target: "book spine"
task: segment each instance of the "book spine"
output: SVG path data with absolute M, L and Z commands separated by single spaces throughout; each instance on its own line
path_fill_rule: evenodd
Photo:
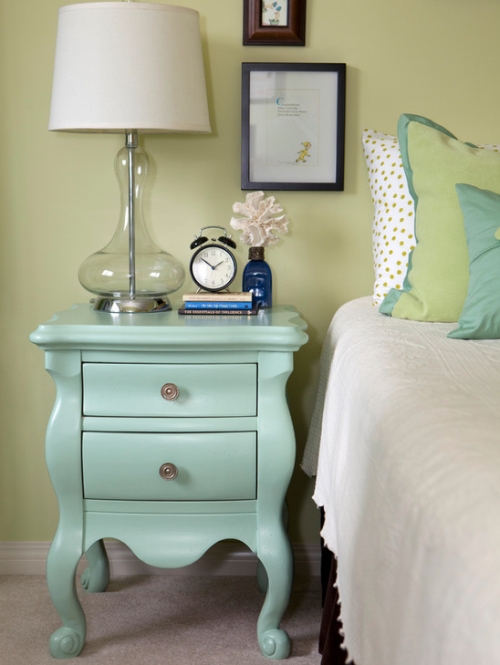
M 197 309 L 179 308 L 178 313 L 181 315 L 203 315 L 207 316 L 211 315 L 216 316 L 226 316 L 237 315 L 241 316 L 250 315 L 255 315 L 258 313 L 258 309 Z
M 187 301 L 183 304 L 185 309 L 213 309 L 217 310 L 222 309 L 251 309 L 253 304 L 249 301 L 247 302 L 229 301 Z
M 184 302 L 201 302 L 214 301 L 218 302 L 247 301 L 252 302 L 252 292 L 236 292 L 230 293 L 216 292 L 212 293 L 208 292 L 200 292 L 198 293 L 186 293 L 183 297 Z

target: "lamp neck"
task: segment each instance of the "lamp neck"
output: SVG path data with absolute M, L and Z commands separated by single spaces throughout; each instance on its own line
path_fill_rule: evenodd
M 138 144 L 138 134 L 137 130 L 127 130 L 125 136 L 125 146 L 132 149 L 137 148 Z

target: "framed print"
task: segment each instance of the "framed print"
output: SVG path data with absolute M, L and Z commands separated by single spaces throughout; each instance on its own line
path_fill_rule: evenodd
M 305 46 L 305 32 L 306 0 L 244 0 L 243 45 L 270 45 Z
M 241 190 L 344 190 L 345 104 L 346 64 L 242 63 L 242 167 Z

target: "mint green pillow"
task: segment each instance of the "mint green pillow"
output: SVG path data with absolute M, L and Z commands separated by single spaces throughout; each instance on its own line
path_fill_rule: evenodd
M 448 337 L 464 339 L 491 339 L 500 338 L 500 194 L 463 184 L 457 184 L 456 189 L 463 214 L 470 263 L 469 267 L 470 275 L 467 297 L 456 329 L 449 333 Z
M 456 183 L 464 183 L 488 190 L 500 189 L 500 155 L 496 152 L 461 142 L 446 129 L 421 116 L 405 114 L 400 119 L 398 125 L 398 135 L 403 162 L 410 193 L 415 203 L 415 234 L 417 243 L 409 258 L 408 269 L 402 290 L 391 289 L 381 304 L 380 311 L 398 318 L 428 321 L 457 322 L 467 295 L 469 275 L 469 260 L 463 218 L 455 188 Z

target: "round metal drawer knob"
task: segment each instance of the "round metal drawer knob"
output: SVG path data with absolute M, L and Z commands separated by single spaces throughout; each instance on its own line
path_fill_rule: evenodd
M 159 472 L 160 476 L 165 480 L 172 480 L 176 478 L 178 474 L 178 469 L 175 464 L 171 463 L 165 463 L 160 467 Z
M 179 388 L 175 384 L 171 383 L 167 383 L 162 386 L 161 390 L 161 394 L 164 399 L 168 401 L 173 401 L 177 399 L 179 395 Z

